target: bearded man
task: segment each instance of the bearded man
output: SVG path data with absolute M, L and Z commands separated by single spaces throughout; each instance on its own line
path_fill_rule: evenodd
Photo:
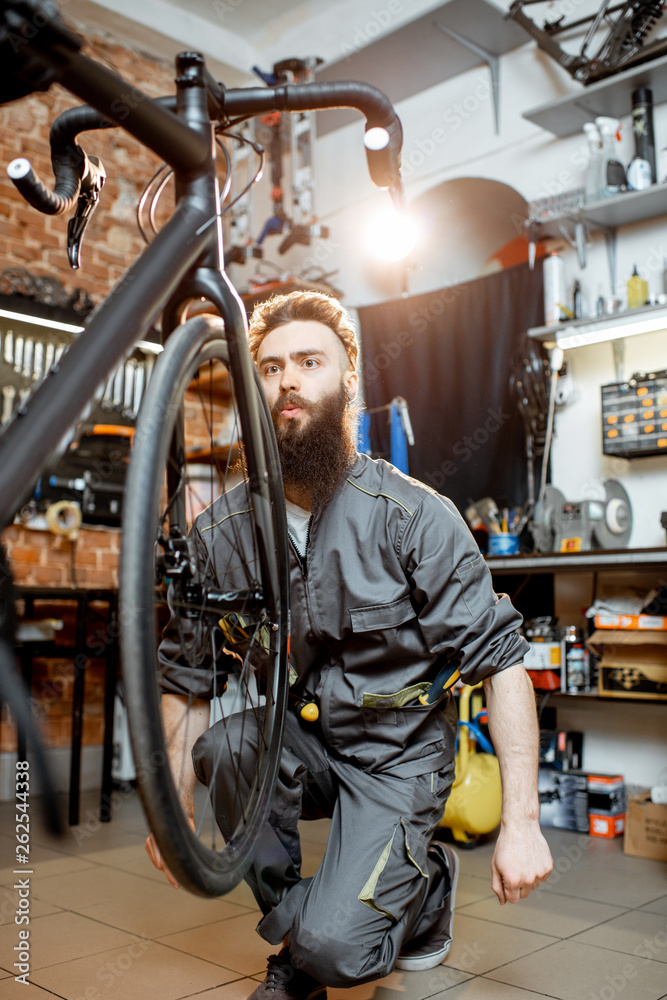
M 448 689 L 427 705 L 419 699 L 447 663 L 456 663 L 464 683 L 484 682 L 490 730 L 499 761 L 503 787 L 502 819 L 492 862 L 492 886 L 501 904 L 519 901 L 548 877 L 553 862 L 540 830 L 537 785 L 538 735 L 533 689 L 521 661 L 527 646 L 518 631 L 521 619 L 506 596 L 494 594 L 487 567 L 465 523 L 450 501 L 387 464 L 357 453 L 354 442 L 354 401 L 358 391 L 357 344 L 352 320 L 336 300 L 315 292 L 298 292 L 259 304 L 250 321 L 250 346 L 272 412 L 283 470 L 291 559 L 291 665 L 299 676 L 293 688 L 320 705 L 316 726 L 288 711 L 279 775 L 270 821 L 259 839 L 247 879 L 264 914 L 257 930 L 269 943 L 282 946 L 250 1000 L 310 1000 L 325 996 L 326 986 L 346 987 L 384 977 L 395 968 L 424 971 L 443 962 L 451 944 L 458 861 L 452 847 L 430 840 L 441 817 L 454 777 L 456 706 Z M 214 785 L 221 829 L 238 790 L 226 786 L 216 733 L 203 710 L 192 726 L 194 774 L 185 780 L 184 797 L 192 796 L 196 778 Z M 329 842 L 317 873 L 311 878 L 300 877 L 299 819 L 331 817 Z M 151 837 L 148 854 L 173 882 Z

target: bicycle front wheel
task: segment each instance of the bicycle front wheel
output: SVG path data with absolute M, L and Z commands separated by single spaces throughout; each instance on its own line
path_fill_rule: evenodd
M 257 376 L 248 381 L 231 370 L 221 320 L 201 315 L 186 322 L 171 335 L 154 369 L 138 419 L 125 493 L 121 561 L 121 653 L 129 726 L 139 789 L 149 826 L 169 868 L 184 887 L 200 895 L 219 896 L 237 885 L 250 865 L 252 847 L 267 816 L 277 771 L 288 684 L 287 633 L 289 575 L 282 481 L 270 414 Z M 217 777 L 196 787 L 194 825 L 179 792 L 192 780 L 191 740 L 185 729 L 210 698 L 210 734 L 215 734 L 215 766 L 233 792 L 233 803 L 216 801 Z M 249 441 L 250 430 L 240 425 L 235 401 L 243 395 L 259 413 L 260 440 Z M 169 714 L 160 711 L 164 691 L 171 693 Z

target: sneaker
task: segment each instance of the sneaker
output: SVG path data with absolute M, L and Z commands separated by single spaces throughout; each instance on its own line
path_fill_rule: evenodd
M 267 976 L 247 1000 L 313 1000 L 318 997 L 322 1000 L 326 1000 L 326 989 L 322 984 L 293 965 L 289 951 L 287 947 L 283 947 L 279 954 L 268 957 Z
M 430 935 L 408 942 L 405 950 L 400 952 L 395 965 L 396 970 L 418 971 L 431 969 L 442 963 L 448 955 L 452 941 L 454 909 L 459 867 L 458 854 L 449 846 L 436 841 L 429 844 L 428 853 L 436 856 L 440 862 L 448 868 L 451 886 L 449 894 L 445 902 L 439 922 L 436 928 Z

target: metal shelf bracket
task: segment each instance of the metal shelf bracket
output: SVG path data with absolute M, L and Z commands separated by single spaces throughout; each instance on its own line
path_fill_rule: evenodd
M 486 63 L 490 70 L 492 85 L 494 109 L 495 132 L 497 136 L 500 131 L 500 61 L 498 57 L 475 42 L 454 30 L 434 20 L 433 25 L 480 57 Z

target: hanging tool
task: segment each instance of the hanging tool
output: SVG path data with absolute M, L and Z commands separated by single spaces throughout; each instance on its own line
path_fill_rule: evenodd
M 315 211 L 314 153 L 315 145 L 315 112 L 306 111 L 289 116 L 287 121 L 277 112 L 263 118 L 262 122 L 272 130 L 269 152 L 271 171 L 273 213 L 265 222 L 255 244 L 260 248 L 268 235 L 286 233 L 278 248 L 280 254 L 284 254 L 294 245 L 310 246 L 312 238 L 327 238 L 330 230 L 317 222 Z M 274 81 L 269 85 L 309 82 L 313 80 L 316 67 L 323 62 L 319 57 L 304 59 L 289 58 L 274 64 L 272 74 L 267 74 L 255 67 L 255 71 L 265 82 Z M 284 126 L 290 127 L 291 171 L 291 191 L 292 215 L 287 214 L 283 201 L 284 196 L 282 159 Z
M 10 419 L 12 414 L 16 392 L 15 386 L 5 385 L 2 389 L 2 395 L 3 399 L 2 408 L 2 414 L 1 421 L 2 425 L 6 424 Z

